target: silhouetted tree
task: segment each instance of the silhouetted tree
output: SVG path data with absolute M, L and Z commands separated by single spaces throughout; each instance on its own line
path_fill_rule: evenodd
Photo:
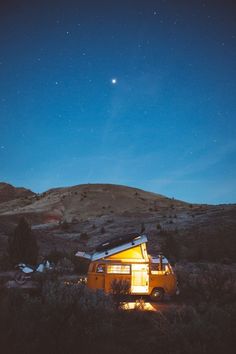
M 8 244 L 8 252 L 11 260 L 13 264 L 18 264 L 16 263 L 22 262 L 31 264 L 35 264 L 37 262 L 38 250 L 37 242 L 32 232 L 29 224 L 26 219 L 22 217 L 14 231 L 13 235 L 9 237 Z

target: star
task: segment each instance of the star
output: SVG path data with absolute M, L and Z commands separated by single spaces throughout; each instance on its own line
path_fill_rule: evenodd
M 112 78 L 111 82 L 113 85 L 117 84 L 117 79 L 116 78 Z

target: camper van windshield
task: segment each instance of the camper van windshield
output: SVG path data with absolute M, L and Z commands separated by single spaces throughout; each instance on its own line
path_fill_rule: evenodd
M 161 263 L 152 263 L 151 266 L 151 274 L 170 274 L 171 272 L 171 270 L 168 264 L 162 264 L 162 265 L 161 267 Z

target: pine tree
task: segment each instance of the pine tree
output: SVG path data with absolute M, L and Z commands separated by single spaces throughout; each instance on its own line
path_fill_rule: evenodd
M 37 260 L 38 253 L 38 249 L 37 242 L 32 232 L 29 224 L 26 219 L 24 217 L 20 218 L 20 219 L 18 224 L 14 231 L 13 235 L 9 237 L 8 244 L 8 252 L 11 260 L 14 265 L 20 262 L 23 262 L 27 264 L 36 264 Z

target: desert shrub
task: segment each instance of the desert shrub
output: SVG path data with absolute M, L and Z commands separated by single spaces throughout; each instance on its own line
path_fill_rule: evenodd
M 202 303 L 206 303 L 227 304 L 232 303 L 236 298 L 236 277 L 234 273 L 228 269 L 225 269 L 223 266 L 202 264 L 194 267 L 195 269 L 189 270 L 187 265 L 177 268 L 177 276 L 181 292 L 181 297 L 185 300 L 187 300 L 196 304 Z
M 106 309 L 109 296 L 106 296 L 103 292 L 99 291 L 92 291 L 85 286 L 80 284 L 78 285 L 66 285 L 60 281 L 50 282 L 50 281 L 45 283 L 42 292 L 42 296 L 45 304 L 48 304 L 57 307 L 66 307 L 69 305 L 74 305 L 78 303 L 82 305 L 82 310 L 86 310 L 91 306 L 93 309 L 102 307 L 104 311 L 103 305 Z
M 82 232 L 80 235 L 80 240 L 85 241 L 87 241 L 89 239 L 89 235 L 85 232 Z
M 38 290 L 34 291 L 40 293 L 45 283 L 51 281 L 51 282 L 56 281 L 57 281 L 58 277 L 60 277 L 60 273 L 59 273 L 54 269 L 56 268 L 53 268 L 49 270 L 44 270 L 44 272 L 37 272 L 33 273 L 31 277 L 32 281 L 37 282 L 37 289 Z
M 100 292 L 91 292 L 86 287 L 78 285 L 65 286 L 64 284 L 57 282 L 48 282 L 44 284 L 41 297 L 30 297 L 25 294 L 15 291 L 10 291 L 0 298 L 0 336 L 1 350 L 5 353 L 9 354 L 18 353 L 74 353 L 78 352 L 78 347 L 86 348 L 92 345 L 94 350 L 96 346 L 93 340 L 100 341 L 101 337 L 103 342 L 111 327 L 111 322 L 110 318 L 113 311 L 113 304 L 109 297 Z
M 73 252 L 68 253 L 54 249 L 45 258 L 49 260 L 51 262 L 56 266 L 55 269 L 57 272 L 59 269 L 59 273 L 63 273 L 65 269 L 65 273 L 72 272 L 72 271 L 78 274 L 85 274 L 87 273 L 90 261 L 86 259 L 85 259 L 75 256 L 76 250 L 71 251 Z
M 89 265 L 90 264 L 90 260 L 85 259 L 72 255 L 71 258 L 71 260 L 74 266 L 74 271 L 79 274 L 87 274 Z
M 178 229 L 170 230 L 163 228 L 159 230 L 159 234 L 162 251 L 167 257 L 177 260 L 187 260 L 193 262 L 205 261 L 230 264 L 236 261 L 236 248 L 235 235 L 232 229 L 224 230 L 224 228 L 219 226 L 220 227 L 215 230 L 200 231 L 198 228 L 194 228 L 183 234 L 182 235 Z
M 62 251 L 56 250 L 58 249 L 54 249 L 44 258 L 48 259 L 48 260 L 56 265 L 58 262 L 60 260 L 66 257 L 66 253 Z
M 135 305 L 134 310 L 139 311 L 144 311 L 145 309 L 145 300 L 143 298 L 139 298 L 141 299 L 137 299 L 135 302 Z
M 69 230 L 70 225 L 69 224 L 65 219 L 61 224 L 60 226 L 61 230 L 65 231 Z
M 181 239 L 181 246 L 185 250 L 181 257 L 194 262 L 198 261 L 223 262 L 226 258 L 228 263 L 236 261 L 236 248 L 235 235 L 233 231 L 227 230 L 223 230 L 220 229 L 216 231 L 206 232 L 201 232 L 200 234 L 198 230 L 192 230 L 190 235 L 187 235 L 185 238 Z
M 72 273 L 74 270 L 74 265 L 71 260 L 65 257 L 63 258 L 61 258 L 57 263 L 55 267 L 55 271 L 62 274 L 68 273 Z
M 21 292 L 15 291 L 6 291 L 0 295 L 0 335 L 1 351 L 5 354 L 27 353 L 48 354 L 54 353 L 63 354 L 68 353 L 73 354 L 80 353 L 103 353 L 126 354 L 130 353 L 145 354 L 157 353 L 186 354 L 220 354 L 224 353 L 233 354 L 235 350 L 235 323 L 236 307 L 234 303 L 223 306 L 209 303 L 204 312 L 192 305 L 174 307 L 162 312 L 151 313 L 144 311 L 125 311 L 115 310 L 111 296 L 106 295 L 101 291 L 91 291 L 82 285 L 65 285 L 57 281 L 44 283 L 41 297 L 31 297 Z
M 130 282 L 126 280 L 120 279 L 113 279 L 111 283 L 111 293 L 114 295 L 122 295 L 129 294 L 130 292 Z
M 130 282 L 126 280 L 120 279 L 113 279 L 111 283 L 111 292 L 112 296 L 117 308 L 121 307 L 120 306 L 121 301 L 128 295 L 130 294 Z

